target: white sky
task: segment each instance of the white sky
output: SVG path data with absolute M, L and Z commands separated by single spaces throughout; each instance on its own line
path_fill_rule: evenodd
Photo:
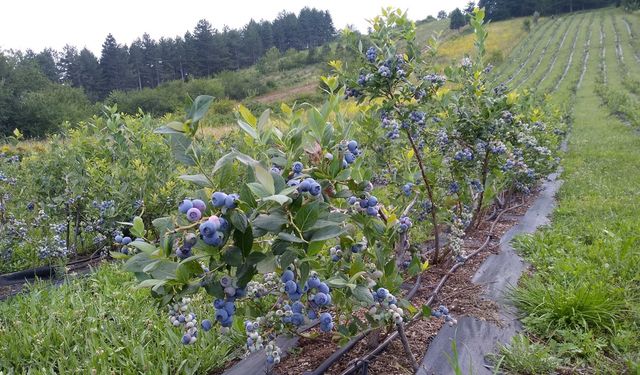
M 439 10 L 450 11 L 456 7 L 462 8 L 469 0 L 377 0 L 359 1 L 337 0 L 233 0 L 229 1 L 211 0 L 154 0 L 9 0 L 3 2 L 0 14 L 0 49 L 32 49 L 37 52 L 48 46 L 60 51 L 66 43 L 80 48 L 87 47 L 99 56 L 102 44 L 107 34 L 111 32 L 120 44 L 129 44 L 146 31 L 153 38 L 183 36 L 187 30 L 192 30 L 199 19 L 206 18 L 216 29 L 222 29 L 224 25 L 234 28 L 240 28 L 252 18 L 256 20 L 273 20 L 281 10 L 297 12 L 305 6 L 314 7 L 321 10 L 329 10 L 337 29 L 342 29 L 348 24 L 352 24 L 365 33 L 368 25 L 367 20 L 380 13 L 381 8 L 391 5 L 408 11 L 409 17 L 414 20 L 423 19 L 428 15 L 436 15 Z

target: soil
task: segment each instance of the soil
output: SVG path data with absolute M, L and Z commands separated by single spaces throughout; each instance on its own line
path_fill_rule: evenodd
M 531 194 L 527 196 L 515 198 L 511 206 L 522 205 L 499 217 L 500 222 L 496 223 L 488 246 L 474 257 L 466 261 L 465 265 L 451 275 L 433 302 L 431 306 L 446 305 L 454 317 L 470 316 L 500 324 L 497 307 L 494 303 L 482 298 L 482 286 L 474 284 L 470 281 L 482 263 L 489 255 L 498 251 L 500 238 L 522 217 L 535 199 L 537 194 Z M 313 340 L 302 338 L 298 347 L 277 366 L 273 372 L 280 375 L 297 375 L 312 371 L 340 347 L 336 341 L 326 337 L 319 336 Z M 400 340 L 394 340 L 378 357 L 366 364 L 367 369 L 361 373 L 390 375 L 397 374 L 414 374 L 411 364 Z M 408 341 L 416 360 L 420 363 L 428 346 L 444 323 L 443 319 L 418 319 L 405 328 Z M 411 303 L 419 309 L 430 296 L 434 287 L 453 265 L 452 260 L 432 266 L 422 274 L 421 284 Z M 364 339 L 356 345 L 328 370 L 325 374 L 340 374 L 350 365 L 375 347 L 384 340 L 386 334 L 381 334 L 377 340 Z M 480 247 L 485 241 L 494 221 L 485 221 L 477 229 L 471 230 L 465 238 L 464 249 L 470 254 Z

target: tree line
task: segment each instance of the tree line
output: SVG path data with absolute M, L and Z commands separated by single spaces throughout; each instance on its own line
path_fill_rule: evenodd
M 174 38 L 163 37 L 156 41 L 146 33 L 128 45 L 119 43 L 112 34 L 106 36 L 99 58 L 86 48 L 81 49 L 68 45 L 60 52 L 48 48 L 38 53 L 31 51 L 10 53 L 18 63 L 36 65 L 51 82 L 67 84 L 72 87 L 82 88 L 92 101 L 104 99 L 114 90 L 129 90 L 155 87 L 164 82 L 174 80 L 185 80 L 198 77 L 207 77 L 225 70 L 235 70 L 255 64 L 273 46 L 283 53 L 289 49 L 301 50 L 316 47 L 332 40 L 337 34 L 329 12 L 306 7 L 297 14 L 283 11 L 272 21 L 251 21 L 240 29 L 225 28 L 218 30 L 205 19 L 200 20 L 193 30 Z
M 570 12 L 599 8 L 615 4 L 619 5 L 619 1 L 613 0 L 479 0 L 478 6 L 485 8 L 488 19 L 496 21 L 516 17 L 532 16 L 534 12 L 538 12 L 540 15 L 545 16 Z

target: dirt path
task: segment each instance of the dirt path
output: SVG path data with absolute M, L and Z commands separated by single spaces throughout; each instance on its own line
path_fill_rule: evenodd
M 283 101 L 288 98 L 302 94 L 312 94 L 317 90 L 318 86 L 317 82 L 312 82 L 302 85 L 303 86 L 290 87 L 278 90 L 256 97 L 254 100 L 260 103 L 267 104 Z

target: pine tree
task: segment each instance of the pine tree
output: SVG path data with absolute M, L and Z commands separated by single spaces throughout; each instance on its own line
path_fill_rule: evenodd
M 450 29 L 458 29 L 466 25 L 466 19 L 459 8 L 455 8 L 451 13 L 450 18 Z

